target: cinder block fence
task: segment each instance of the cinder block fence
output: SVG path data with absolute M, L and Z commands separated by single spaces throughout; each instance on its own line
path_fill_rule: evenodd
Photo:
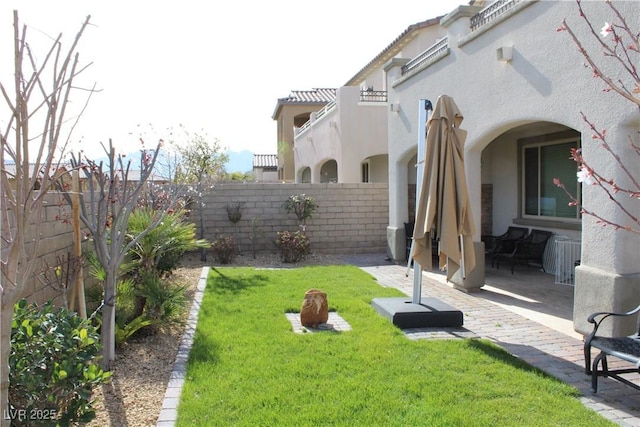
M 295 231 L 299 229 L 297 219 L 293 213 L 286 213 L 281 207 L 290 195 L 303 194 L 315 198 L 319 208 L 307 222 L 306 232 L 310 239 L 313 252 L 329 254 L 334 254 L 382 252 L 386 251 L 386 230 L 388 222 L 388 185 L 379 183 L 345 184 L 253 184 L 226 184 L 217 186 L 203 195 L 204 229 L 204 237 L 211 242 L 222 236 L 231 236 L 236 238 L 241 252 L 247 253 L 252 251 L 252 241 L 255 240 L 256 251 L 261 252 L 275 250 L 274 240 L 278 231 Z M 229 220 L 225 206 L 235 203 L 245 203 L 242 218 L 236 226 Z M 190 219 L 199 227 L 199 207 L 195 205 Z
M 305 194 L 314 198 L 319 208 L 307 222 L 306 232 L 310 239 L 312 252 L 327 254 L 369 253 L 386 251 L 386 229 L 388 222 L 388 185 L 381 183 L 344 184 L 271 184 L 249 183 L 245 184 L 225 184 L 217 185 L 203 194 L 201 207 L 194 203 L 190 218 L 199 228 L 199 208 L 204 210 L 204 238 L 211 242 L 222 236 L 230 236 L 237 240 L 241 253 L 252 254 L 254 241 L 256 252 L 272 252 L 277 251 L 274 242 L 278 231 L 298 231 L 298 221 L 294 214 L 287 214 L 281 206 L 290 195 Z M 52 192 L 47 195 L 47 201 L 40 229 L 40 240 L 34 275 L 41 276 L 46 265 L 55 266 L 58 257 L 64 257 L 73 252 L 73 226 L 67 219 L 72 207 L 63 204 L 60 194 Z M 22 296 L 39 303 L 61 296 L 59 292 L 45 285 L 37 276 L 25 286 Z M 228 218 L 226 206 L 240 202 L 245 203 L 241 220 L 235 226 Z M 83 251 L 93 250 L 90 241 L 83 241 Z

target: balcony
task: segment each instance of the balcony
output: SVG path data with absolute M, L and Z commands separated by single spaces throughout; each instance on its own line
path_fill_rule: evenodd
M 387 102 L 387 91 L 364 90 L 360 91 L 360 102 Z
M 430 63 L 436 59 L 446 55 L 449 50 L 448 38 L 443 38 L 435 43 L 416 57 L 414 58 L 401 68 L 402 76 L 419 68 L 424 64 Z
M 498 0 L 479 12 L 471 18 L 470 23 L 471 31 L 474 31 L 491 22 L 508 11 L 517 4 L 524 0 Z

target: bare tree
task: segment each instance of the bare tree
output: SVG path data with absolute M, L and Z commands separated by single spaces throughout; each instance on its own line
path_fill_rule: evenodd
M 38 64 L 26 40 L 27 28 L 19 25 L 18 12 L 14 10 L 14 80 L 12 85 L 6 85 L 0 82 L 0 90 L 9 110 L 10 114 L 6 129 L 0 134 L 0 198 L 2 215 L 0 233 L 1 238 L 0 265 L 1 276 L 0 335 L 0 409 L 8 409 L 9 362 L 13 308 L 26 284 L 32 279 L 35 259 L 37 254 L 44 201 L 45 196 L 60 173 L 58 160 L 67 140 L 62 137 L 68 105 L 75 91 L 74 80 L 86 67 L 80 67 L 77 45 L 90 20 L 89 16 L 85 19 L 70 48 L 63 52 L 60 34 L 54 41 L 42 63 Z M 2 416 L 2 426 L 9 425 L 11 421 Z M 8 170 L 8 163 L 13 163 L 13 171 Z M 87 102 L 92 91 L 88 91 Z
M 80 219 L 87 228 L 92 239 L 97 258 L 105 272 L 101 335 L 102 353 L 102 365 L 104 370 L 109 370 L 111 362 L 115 359 L 115 318 L 116 286 L 121 266 L 128 252 L 151 230 L 166 216 L 166 212 L 175 204 L 177 194 L 167 199 L 165 209 L 155 210 L 156 216 L 147 229 L 135 236 L 127 235 L 127 226 L 129 218 L 146 188 L 148 179 L 152 175 L 161 146 L 160 142 L 154 150 L 141 149 L 140 174 L 139 179 L 131 179 L 130 174 L 131 160 L 125 162 L 122 155 L 117 155 L 111 139 L 107 148 L 103 145 L 107 158 L 106 162 L 96 162 L 79 154 L 71 160 L 73 168 L 78 168 L 85 175 L 88 188 L 86 194 L 80 194 Z M 71 203 L 71 194 L 65 188 L 62 180 L 57 183 L 68 202 Z

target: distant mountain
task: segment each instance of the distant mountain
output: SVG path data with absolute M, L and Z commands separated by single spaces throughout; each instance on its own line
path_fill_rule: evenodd
M 227 154 L 229 157 L 229 159 L 225 166 L 226 171 L 230 173 L 233 172 L 240 172 L 245 173 L 253 170 L 253 152 L 246 150 L 241 151 L 228 151 Z
M 253 153 L 248 150 L 243 150 L 241 151 L 229 151 L 226 153 L 229 157 L 229 161 L 225 164 L 225 168 L 228 173 L 237 172 L 243 172 L 241 173 L 251 172 L 253 168 Z M 140 152 L 130 152 L 125 157 L 125 162 L 131 160 L 131 165 L 132 169 L 139 169 Z M 93 160 L 98 163 L 102 161 L 106 162 L 108 158 L 104 157 Z M 158 163 L 162 163 L 161 159 Z

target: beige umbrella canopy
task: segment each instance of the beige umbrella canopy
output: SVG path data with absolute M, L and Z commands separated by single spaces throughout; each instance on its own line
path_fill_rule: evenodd
M 432 239 L 438 240 L 440 268 L 447 268 L 447 280 L 449 280 L 461 266 L 463 279 L 476 265 L 472 239 L 475 229 L 473 221 L 464 168 L 464 144 L 467 132 L 458 127 L 464 118 L 452 98 L 443 94 L 437 100 L 430 118 L 427 123 L 426 150 L 424 164 L 424 171 L 416 206 L 416 216 L 414 232 L 414 246 L 413 259 L 429 271 L 432 267 Z

